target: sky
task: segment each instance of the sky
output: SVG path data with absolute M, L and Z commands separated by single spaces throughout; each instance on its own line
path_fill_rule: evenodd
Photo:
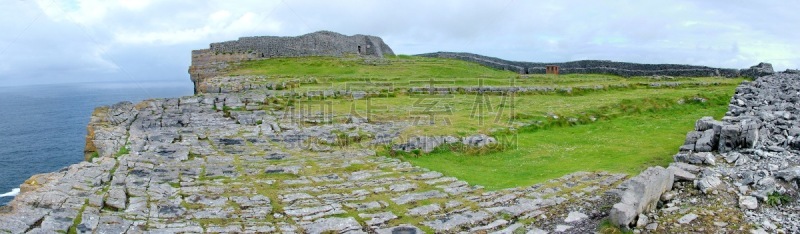
M 490 1 L 452 0 L 354 0 L 350 1 L 288 0 L 231 1 L 163 0 L 0 0 L 0 86 L 10 86 L 80 82 L 153 81 L 189 82 L 190 50 L 207 48 L 209 43 L 236 39 L 243 36 L 294 36 L 322 30 L 333 31 L 348 35 L 361 34 L 380 36 L 398 54 L 416 54 L 440 51 L 469 52 L 511 60 L 538 62 L 556 62 L 591 59 L 646 63 L 668 63 L 702 65 L 729 68 L 745 68 L 763 61 L 772 63 L 777 70 L 800 68 L 800 58 L 799 1 L 694 1 L 682 0 L 660 1 L 495 0 Z

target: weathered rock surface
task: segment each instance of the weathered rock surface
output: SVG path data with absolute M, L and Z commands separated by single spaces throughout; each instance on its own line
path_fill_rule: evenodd
M 663 193 L 672 189 L 674 179 L 674 175 L 671 171 L 661 167 L 651 167 L 629 180 L 624 182 L 621 186 L 620 202 L 613 205 L 609 215 L 610 220 L 613 224 L 626 227 L 634 221 L 638 215 L 645 211 L 653 209 Z
M 193 52 L 192 78 L 199 96 L 148 100 L 136 104 L 125 102 L 95 109 L 87 128 L 86 161 L 52 173 L 34 175 L 21 186 L 21 193 L 6 207 L 0 208 L 0 233 L 56 233 L 73 229 L 80 233 L 391 233 L 402 232 L 591 233 L 606 217 L 619 226 L 636 227 L 639 232 L 702 232 L 712 230 L 740 232 L 749 230 L 735 215 L 770 232 L 797 232 L 800 228 L 796 202 L 785 202 L 781 208 L 758 206 L 780 194 L 796 199 L 800 143 L 798 75 L 776 74 L 740 85 L 723 120 L 700 119 L 668 169 L 653 167 L 623 184 L 624 174 L 577 172 L 536 185 L 492 191 L 397 159 L 376 156 L 371 147 L 391 144 L 410 123 L 398 122 L 379 123 L 353 116 L 333 116 L 317 113 L 298 113 L 267 108 L 269 100 L 286 92 L 246 92 L 283 89 L 305 81 L 301 80 L 259 85 L 237 82 L 260 77 L 214 77 L 231 62 L 277 56 L 338 55 L 345 53 L 380 56 L 393 53 L 378 38 L 321 32 L 294 38 L 243 38 L 238 41 L 212 44 L 211 49 Z M 470 147 L 484 147 L 498 142 L 485 134 L 460 138 L 449 136 L 419 136 L 392 147 L 396 150 L 429 152 L 442 144 L 460 144 Z M 741 71 L 674 65 L 653 65 L 658 74 L 738 75 Z M 579 61 L 561 71 L 582 72 L 605 71 L 612 68 L 598 68 L 604 61 Z M 615 71 L 630 74 L 656 74 L 625 63 L 615 63 Z M 324 91 L 305 95 L 365 97 L 376 93 Z M 360 147 L 344 148 L 331 147 L 343 136 L 359 139 Z M 753 74 L 773 73 L 767 63 L 748 69 Z M 496 66 L 531 71 L 529 67 L 501 63 Z M 468 89 L 475 92 L 510 90 L 479 87 Z M 697 228 L 711 220 L 714 226 Z
M 394 231 L 479 232 L 539 230 L 552 231 L 562 229 L 577 233 L 594 231 L 608 211 L 602 207 L 610 207 L 606 192 L 618 185 L 626 175 L 580 172 L 532 186 L 492 191 L 395 159 L 376 156 L 369 146 L 392 141 L 363 139 L 364 148 L 319 150 L 329 138 L 339 133 L 349 134 L 360 132 L 370 136 L 394 138 L 409 124 L 368 122 L 301 125 L 296 122 L 307 118 L 281 118 L 281 112 L 263 111 L 263 98 L 251 98 L 250 94 L 231 93 L 144 101 L 138 104 L 126 103 L 96 109 L 89 127 L 95 132 L 88 140 L 87 155 L 98 154 L 89 162 L 83 162 L 58 172 L 34 176 L 22 186 L 22 193 L 0 212 L 0 232 L 57 232 L 74 228 L 80 232 L 115 233 L 168 232 L 233 232 L 382 233 Z M 448 143 L 466 143 L 476 147 L 493 142 L 489 136 L 478 135 L 462 139 L 445 137 Z M 236 110 L 226 109 L 219 106 L 238 106 Z M 415 217 L 412 223 L 402 217 Z
M 736 94 L 731 99 L 728 111 L 720 122 L 707 116 L 697 121 L 694 131 L 688 133 L 684 144 L 674 158 L 676 162 L 669 166 L 676 178 L 675 189 L 662 198 L 663 208 L 639 215 L 648 217 L 650 223 L 643 228 L 637 226 L 637 231 L 644 233 L 678 232 L 793 233 L 800 231 L 800 217 L 797 213 L 798 205 L 798 179 L 800 175 L 800 148 L 796 147 L 800 133 L 800 127 L 796 117 L 800 112 L 800 75 L 785 73 L 774 74 L 770 64 L 760 64 L 744 71 L 756 76 L 766 75 L 751 82 L 745 82 L 737 88 Z

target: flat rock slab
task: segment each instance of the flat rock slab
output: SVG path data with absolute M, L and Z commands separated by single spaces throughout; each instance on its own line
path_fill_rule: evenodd
M 415 193 L 406 194 L 396 198 L 392 198 L 391 200 L 397 204 L 401 205 L 416 201 L 423 200 L 425 200 L 433 198 L 443 198 L 449 196 L 441 191 L 435 190 L 425 192 Z

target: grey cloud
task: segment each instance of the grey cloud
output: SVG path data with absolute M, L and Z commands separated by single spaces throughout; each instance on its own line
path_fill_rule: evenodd
M 762 61 L 774 62 L 777 69 L 798 68 L 800 47 L 796 42 L 800 32 L 793 29 L 800 18 L 795 12 L 800 3 L 771 0 L 757 3 L 730 1 L 612 1 L 589 2 L 573 0 L 523 1 L 519 0 L 497 1 L 426 1 L 420 0 L 398 1 L 318 1 L 310 0 L 288 1 L 210 1 L 202 3 L 188 0 L 156 1 L 142 10 L 112 9 L 102 21 L 84 25 L 42 17 L 0 57 L 0 86 L 12 83 L 44 83 L 101 80 L 145 80 L 162 79 L 188 82 L 187 69 L 190 49 L 206 48 L 210 42 L 236 39 L 241 36 L 267 35 L 290 36 L 321 30 L 329 30 L 349 34 L 370 34 L 380 36 L 399 54 L 412 54 L 439 51 L 461 51 L 478 53 L 512 60 L 535 61 L 564 61 L 580 59 L 602 59 L 648 63 L 684 63 L 737 68 L 749 66 Z M 17 9 L 1 16 L 0 30 L 11 33 L 0 35 L 0 50 L 12 40 L 14 32 L 20 32 L 27 23 L 42 13 L 32 1 L 5 1 L 0 4 L 1 9 Z M 230 13 L 229 19 L 214 26 L 210 15 L 223 10 Z M 148 40 L 141 38 L 121 42 L 119 36 L 142 37 L 152 34 L 160 35 L 162 40 Z M 232 21 L 246 14 L 256 17 L 245 24 Z M 181 33 L 194 31 L 197 35 Z

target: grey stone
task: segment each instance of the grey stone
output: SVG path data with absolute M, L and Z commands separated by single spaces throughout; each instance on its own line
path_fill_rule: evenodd
M 488 224 L 481 226 L 474 227 L 469 230 L 473 233 L 478 232 L 485 232 L 489 230 L 493 230 L 505 225 L 509 223 L 509 221 L 503 219 L 499 219 L 492 222 Z
M 743 155 L 737 152 L 729 152 L 724 155 L 724 158 L 727 163 L 734 163 Z
M 527 233 L 525 234 L 547 234 L 548 232 L 544 230 L 540 229 L 536 227 L 530 227 Z
M 461 213 L 451 214 L 444 217 L 438 218 L 432 221 L 423 222 L 423 224 L 438 232 L 442 232 L 455 230 L 460 227 L 466 225 L 473 225 L 484 221 L 492 217 L 489 214 L 483 211 L 468 211 Z
M 365 222 L 368 226 L 375 226 L 382 225 L 394 219 L 396 219 L 399 217 L 397 216 L 391 212 L 381 212 L 383 213 L 369 214 L 360 214 L 358 215 L 362 218 L 371 218 Z
M 418 216 L 423 215 L 427 215 L 441 210 L 441 206 L 437 204 L 428 204 L 430 205 L 426 205 L 409 209 L 407 214 L 410 215 Z
M 480 134 L 476 135 L 470 136 L 462 138 L 462 144 L 473 147 L 483 147 L 489 145 L 494 144 L 498 141 L 495 138 L 488 136 L 484 134 Z
M 786 181 L 793 181 L 799 179 L 800 179 L 800 166 L 797 166 L 790 168 L 776 172 L 775 174 L 777 178 L 780 178 L 785 180 Z
M 384 207 L 381 203 L 376 201 L 371 201 L 373 202 L 362 203 L 358 204 L 348 203 L 343 206 L 345 206 L 360 211 L 378 209 Z
M 668 170 L 661 167 L 652 167 L 647 169 L 640 174 L 623 183 L 621 186 L 623 190 L 620 195 L 620 202 L 615 204 L 609 212 L 609 217 L 612 223 L 619 226 L 627 226 L 634 221 L 637 216 L 643 212 L 654 208 L 663 193 L 672 189 L 674 178 L 673 173 Z
M 568 230 L 573 228 L 573 226 L 565 225 L 556 225 L 556 226 L 554 230 L 556 232 L 566 232 Z
M 753 120 L 745 120 L 735 124 L 723 126 L 720 134 L 719 149 L 721 153 L 729 152 L 738 149 L 745 149 L 754 147 L 759 138 L 759 132 L 760 124 Z
M 515 223 L 510 225 L 509 225 L 506 227 L 504 229 L 493 232 L 490 233 L 492 234 L 511 234 L 515 233 L 515 231 L 523 227 L 524 226 L 520 223 Z
M 708 173 L 710 174 L 702 173 L 700 179 L 695 181 L 695 185 L 698 189 L 704 193 L 708 193 L 713 190 L 715 189 L 722 184 L 722 182 L 718 176 L 714 174 Z
M 105 201 L 105 205 L 112 208 L 119 210 L 124 210 L 126 207 L 127 197 L 126 195 L 123 187 L 116 186 L 112 186 L 112 187 L 109 191 L 108 196 Z
M 695 146 L 695 150 L 698 152 L 710 152 L 716 149 L 717 145 L 716 133 L 713 129 L 709 129 L 704 131 L 702 135 L 696 142 Z
M 413 190 L 417 188 L 417 186 L 416 184 L 408 183 L 402 183 L 400 184 L 394 184 L 389 186 L 389 190 L 393 192 L 404 192 Z
M 394 198 L 390 199 L 397 204 L 401 205 L 412 202 L 421 200 L 425 200 L 433 198 L 442 198 L 447 197 L 447 194 L 441 192 L 437 190 L 432 190 L 430 191 L 423 192 L 417 193 L 412 193 L 403 195 L 399 197 Z
M 683 224 L 687 224 L 691 222 L 697 218 L 699 217 L 695 214 L 691 213 L 685 215 L 680 218 L 679 217 L 678 223 Z
M 564 222 L 570 223 L 580 221 L 587 218 L 589 217 L 586 214 L 579 212 L 572 211 L 574 212 L 570 212 Z
M 636 222 L 636 226 L 637 228 L 641 228 L 645 227 L 649 220 L 647 216 L 642 214 L 643 215 L 639 215 Z
M 739 199 L 739 207 L 743 209 L 748 209 L 752 210 L 757 208 L 758 206 L 758 202 L 757 198 L 750 196 L 741 196 Z
M 702 152 L 696 153 L 688 152 L 684 152 L 676 154 L 672 157 L 676 162 L 680 162 L 698 165 L 703 165 L 701 164 L 710 165 L 716 165 L 715 158 L 712 153 L 708 152 Z
M 670 165 L 667 169 L 671 172 L 673 173 L 675 181 L 691 181 L 696 180 L 697 176 L 680 168 L 676 166 Z
M 351 231 L 361 230 L 361 226 L 353 217 L 341 218 L 324 218 L 316 221 L 312 223 L 303 225 L 304 230 L 308 233 L 319 234 L 325 232 L 331 231 L 339 233 L 345 233 Z

